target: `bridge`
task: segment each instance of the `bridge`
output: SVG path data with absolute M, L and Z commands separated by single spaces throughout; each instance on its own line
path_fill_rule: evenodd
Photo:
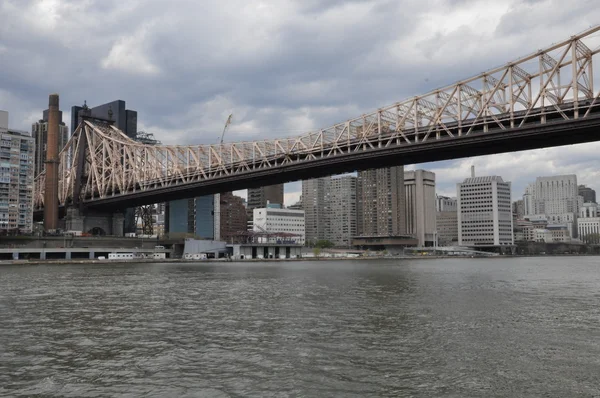
M 109 123 L 84 117 L 71 138 L 59 155 L 58 176 L 58 200 L 60 206 L 107 211 L 159 202 L 360 170 L 587 142 L 600 140 L 600 91 L 594 92 L 593 59 L 599 52 L 597 26 L 544 49 L 478 75 L 357 117 L 330 127 L 299 136 L 260 141 L 186 146 L 149 145 L 134 141 Z M 44 204 L 45 173 L 35 178 L 35 209 L 42 209 Z

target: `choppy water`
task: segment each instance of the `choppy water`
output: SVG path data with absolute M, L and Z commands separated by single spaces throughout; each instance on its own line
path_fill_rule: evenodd
M 178 264 L 55 266 L 0 266 L 0 396 L 65 396 L 69 397 L 134 396 L 176 397 L 397 396 L 514 397 L 519 396 L 600 397 L 600 257 L 544 257 L 536 258 L 310 262 L 190 265 Z

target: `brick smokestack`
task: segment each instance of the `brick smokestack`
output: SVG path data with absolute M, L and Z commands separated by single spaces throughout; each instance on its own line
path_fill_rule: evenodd
M 46 175 L 45 180 L 44 207 L 44 227 L 46 231 L 58 229 L 58 169 L 59 163 L 58 152 L 59 118 L 59 98 L 58 94 L 51 94 L 49 97 L 47 140 L 46 164 L 45 171 Z

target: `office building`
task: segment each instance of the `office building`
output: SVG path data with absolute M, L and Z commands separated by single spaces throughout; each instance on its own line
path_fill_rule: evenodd
M 302 206 L 304 211 L 305 221 L 305 235 L 306 241 L 313 244 L 320 240 L 325 240 L 329 235 L 329 198 L 327 193 L 330 177 L 324 177 L 315 179 L 302 181 Z
M 526 188 L 523 197 L 523 201 L 524 215 L 531 215 L 540 214 L 536 212 L 535 200 L 535 184 L 529 184 Z
M 461 183 L 457 184 L 457 210 L 459 231 L 458 242 L 460 246 L 496 246 L 513 245 L 514 239 L 512 222 L 511 191 L 511 182 L 504 182 L 502 178 L 498 176 L 475 177 L 472 169 L 472 177 L 466 179 Z
M 247 218 L 246 209 L 242 198 L 234 195 L 231 191 L 220 195 L 220 235 L 219 239 L 231 243 L 235 237 L 247 229 Z
M 357 236 L 400 236 L 406 234 L 405 190 L 403 165 L 396 167 L 359 171 L 356 184 L 357 188 Z M 434 195 L 432 203 L 436 200 Z
M 596 203 L 596 193 L 594 189 L 590 188 L 585 185 L 579 185 L 578 188 L 578 195 L 582 197 L 583 199 L 583 203 Z
M 31 134 L 34 139 L 35 143 L 34 175 L 36 176 L 45 170 L 47 144 L 48 124 L 48 114 L 49 110 L 44 110 L 42 119 L 32 124 Z M 62 119 L 62 111 L 59 111 L 58 150 L 60 153 L 69 140 L 69 131 L 68 126 L 66 126 Z
M 9 129 L 8 124 L 8 112 L 0 111 L 0 232 L 11 233 L 32 233 L 33 221 L 33 193 L 35 141 L 28 133 Z
M 253 209 L 253 231 L 264 235 L 261 241 L 266 243 L 282 243 L 286 243 L 305 244 L 304 211 L 299 210 L 268 208 Z
M 523 219 L 525 215 L 525 211 L 524 202 L 521 198 L 521 200 L 514 201 L 512 205 L 513 218 L 516 219 Z
M 167 233 L 172 237 L 179 236 L 192 236 L 204 239 L 215 239 L 214 195 L 208 195 L 189 199 L 174 200 L 166 203 L 165 208 L 165 233 Z
M 404 172 L 404 179 L 406 222 L 406 233 L 417 238 L 418 246 L 433 246 L 435 241 L 436 221 L 436 205 L 435 182 L 435 173 L 423 170 L 415 170 Z
M 247 208 L 248 227 L 251 228 L 252 224 L 253 210 L 257 208 L 266 208 L 268 203 L 272 203 L 284 205 L 284 184 L 274 184 L 276 185 L 265 186 L 258 188 L 252 188 L 247 190 L 247 203 L 246 210 Z
M 456 198 L 438 195 L 436 193 L 436 211 L 441 212 L 445 212 L 452 211 L 456 212 L 457 208 L 457 202 Z
M 84 106 L 73 106 L 71 109 L 71 134 L 76 130 L 80 123 L 80 112 L 83 110 L 88 110 L 91 117 L 114 122 L 114 126 L 118 128 L 130 138 L 135 139 L 137 135 L 137 111 L 126 109 L 126 103 L 122 100 L 117 100 L 90 108 L 84 102 Z
M 437 244 L 440 246 L 450 246 L 458 244 L 458 227 L 457 204 L 457 199 L 444 196 L 436 196 L 436 232 Z
M 548 221 L 549 225 L 555 225 L 566 224 L 573 237 L 577 237 L 577 217 L 579 205 L 577 178 L 576 175 L 559 175 L 561 176 L 540 177 L 536 178 L 535 187 L 533 191 L 533 199 L 534 214 L 544 214 Z
M 113 122 L 113 125 L 119 129 L 131 139 L 135 140 L 137 136 L 137 111 L 126 109 L 126 103 L 122 100 L 116 100 L 111 102 L 89 108 L 86 103 L 82 106 L 73 106 L 71 109 L 71 134 L 76 130 L 80 123 L 82 114 L 86 114 L 90 117 Z M 132 233 L 136 231 L 135 212 L 135 208 L 127 208 L 124 213 L 124 224 L 123 229 L 125 233 Z
M 600 243 L 600 215 L 598 211 L 598 205 L 593 202 L 588 202 L 583 204 L 583 205 L 579 211 L 579 216 L 577 220 L 578 234 L 580 240 L 586 243 Z

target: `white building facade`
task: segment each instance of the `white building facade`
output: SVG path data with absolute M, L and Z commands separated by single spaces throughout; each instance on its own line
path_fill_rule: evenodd
M 598 205 L 595 203 L 584 203 L 579 212 L 579 216 L 577 222 L 578 235 L 580 240 L 587 243 L 600 243 L 598 237 L 600 234 L 600 218 L 598 212 Z
M 484 177 L 473 177 L 465 179 L 462 183 L 457 184 L 458 243 L 462 246 L 493 246 L 514 245 L 512 218 L 511 187 L 510 182 L 504 182 L 500 176 L 486 176 Z
M 303 245 L 305 242 L 305 224 L 304 211 L 300 210 L 269 208 L 259 208 L 253 210 L 253 232 L 269 234 L 269 243 L 277 243 L 280 241 L 292 242 Z
M 35 144 L 34 139 L 25 132 L 8 130 L 8 116 L 2 116 L 0 131 L 0 231 L 19 233 L 31 233 L 33 226 L 33 192 L 34 170 L 34 158 Z
M 566 225 L 572 237 L 577 237 L 577 218 L 581 200 L 578 194 L 577 175 L 558 175 L 560 176 L 537 177 L 535 183 L 528 186 L 523 198 L 526 215 L 545 215 L 549 225 Z

